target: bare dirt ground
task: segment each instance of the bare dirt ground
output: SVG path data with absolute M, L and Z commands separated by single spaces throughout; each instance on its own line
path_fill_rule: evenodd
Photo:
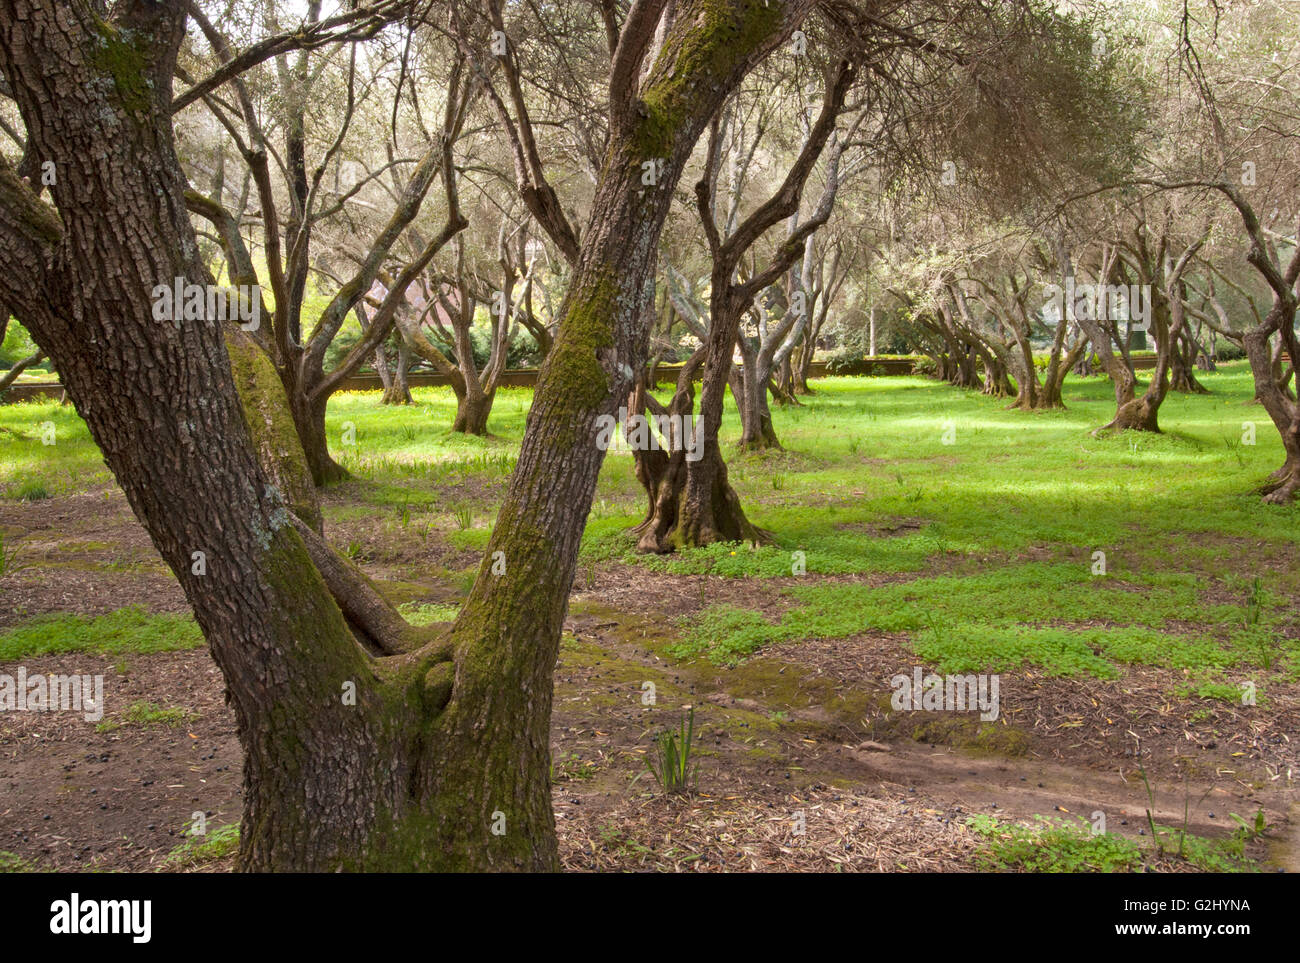
M 701 576 L 665 576 L 611 564 L 575 589 L 556 678 L 552 742 L 555 811 L 564 865 L 571 869 L 970 871 L 981 840 L 966 824 L 975 813 L 1016 820 L 1106 817 L 1108 830 L 1137 839 L 1146 834 L 1148 808 L 1157 822 L 1208 836 L 1226 836 L 1236 825 L 1229 815 L 1264 811 L 1271 831 L 1248 850 L 1266 869 L 1298 869 L 1294 782 L 1300 705 L 1275 701 L 1268 709 L 1190 713 L 1190 705 L 1162 702 L 1175 673 L 1141 667 L 1117 682 L 1047 678 L 1029 671 L 1003 676 L 1001 717 L 989 724 L 967 715 L 891 711 L 888 678 L 911 657 L 903 638 L 882 634 L 782 644 L 735 668 L 676 662 L 663 653 L 676 617 L 721 601 L 774 613 L 780 580 L 753 582 Z M 24 659 L 27 672 L 104 674 L 108 728 L 69 713 L 0 713 L 0 849 L 48 869 L 161 870 L 196 812 L 213 828 L 239 821 L 241 753 L 221 678 L 206 649 L 121 657 L 82 655 Z M 115 488 L 35 503 L 0 502 L 0 527 L 22 540 L 24 568 L 0 581 L 0 629 L 46 613 L 103 613 L 132 604 L 153 612 L 185 612 L 185 600 Z M 654 731 L 676 724 L 685 705 L 695 705 L 701 764 L 695 793 L 664 798 L 643 765 Z M 368 567 L 378 577 L 424 564 L 452 568 L 475 556 L 430 539 L 420 547 L 378 552 Z M 189 717 L 175 725 L 122 722 L 116 715 L 136 701 L 187 710 Z M 417 586 L 422 602 L 455 599 L 457 590 L 445 580 L 428 579 Z M 328 532 L 340 547 L 366 532 L 365 522 L 347 522 Z M 201 867 L 219 872 L 232 866 L 227 857 Z M 1169 858 L 1160 868 L 1185 871 L 1187 864 Z

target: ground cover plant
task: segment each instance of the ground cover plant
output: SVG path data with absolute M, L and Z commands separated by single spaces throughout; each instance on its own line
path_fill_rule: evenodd
M 1153 781 L 1159 826 L 1183 826 L 1212 848 L 1236 838 L 1224 868 L 1287 866 L 1294 750 L 1287 734 L 1298 714 L 1297 525 L 1282 525 L 1248 490 L 1278 456 L 1268 443 L 1239 447 L 1242 423 L 1258 417 L 1243 362 L 1204 377 L 1213 394 L 1172 398 L 1165 435 L 1092 437 L 1088 430 L 1111 401 L 1102 378 L 1069 382 L 1067 409 L 1030 415 L 925 378 L 829 377 L 783 419 L 784 450 L 734 457 L 729 477 L 757 524 L 778 534 L 770 544 L 723 543 L 662 556 L 637 553 L 633 529 L 645 507 L 629 456 L 606 460 L 583 542 L 556 682 L 552 775 L 564 864 L 592 868 L 867 868 L 1043 870 L 1213 870 L 1221 867 L 1151 843 L 1139 768 Z M 231 839 L 175 841 L 195 800 L 228 821 L 239 818 L 230 765 L 240 751 L 212 669 L 184 701 L 165 687 L 209 658 L 172 580 L 155 564 L 119 493 L 96 471 L 100 456 L 81 425 L 70 421 L 46 470 L 60 492 L 33 512 L 14 492 L 33 476 L 25 431 L 59 411 L 54 403 L 0 406 L 4 443 L 0 524 L 24 565 L 5 577 L 0 646 L 6 665 L 78 664 L 104 671 L 122 687 L 101 723 L 58 722 L 68 757 L 106 751 L 112 761 L 71 794 L 59 776 L 4 818 L 14 828 L 49 805 L 67 822 L 97 804 L 89 789 L 113 777 L 144 786 L 83 837 L 104 868 L 221 868 L 234 857 Z M 483 439 L 446 430 L 456 406 L 451 390 L 414 388 L 414 406 L 381 406 L 368 394 L 339 394 L 326 417 L 333 453 L 352 475 L 322 493 L 329 539 L 364 568 L 414 625 L 450 624 L 465 601 L 496 517 L 528 403 L 527 390 L 505 390 Z M 934 673 L 999 673 L 1000 717 L 893 709 L 890 679 L 917 666 Z M 645 771 L 665 734 L 680 728 L 681 705 L 695 705 L 694 792 L 664 794 Z M 180 736 L 209 782 L 156 798 L 157 749 Z M 858 842 L 829 859 L 789 820 L 774 829 L 759 820 L 769 802 Z M 5 741 L 33 768 L 55 717 L 9 717 Z M 70 864 L 79 847 L 33 833 L 13 848 L 14 859 L 50 868 Z M 1061 817 L 1057 809 L 1111 819 L 1105 841 L 1070 827 L 1041 835 L 1035 817 Z M 704 819 L 725 797 L 735 845 L 720 844 Z M 1267 813 L 1268 832 L 1243 839 L 1229 813 Z M 724 445 L 740 437 L 739 417 L 729 405 L 722 424 Z M 981 775 L 955 791 L 947 780 L 974 767 Z M 887 827 L 893 844 L 845 827 Z M 85 588 L 71 599 L 59 588 L 72 572 Z M 1262 561 L 1254 577 L 1241 573 L 1242 551 Z M 943 830 L 933 839 L 917 812 Z

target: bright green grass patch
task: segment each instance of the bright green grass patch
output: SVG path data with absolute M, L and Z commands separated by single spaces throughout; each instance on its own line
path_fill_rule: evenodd
M 447 542 L 454 547 L 462 549 L 485 550 L 492 533 L 492 529 L 488 527 L 458 529 L 447 533 Z
M 1287 610 L 1285 600 L 1263 593 L 1257 610 L 1264 622 L 1249 626 L 1244 605 L 1204 603 L 1199 576 L 1175 572 L 1129 573 L 1126 578 L 1093 576 L 1089 565 L 1082 561 L 1003 565 L 966 575 L 946 575 L 887 585 L 815 585 L 790 587 L 785 594 L 796 603 L 774 624 L 751 610 L 716 605 L 685 623 L 684 637 L 669 652 L 680 657 L 703 655 L 718 663 L 732 663 L 771 643 L 809 638 L 841 638 L 868 631 L 908 633 L 917 656 L 944 672 L 1001 671 L 1035 664 L 1053 675 L 1119 676 L 1119 665 L 1135 663 L 1204 671 L 1262 664 L 1266 657 L 1292 660 L 1294 644 L 1272 634 Z M 1203 628 L 1193 635 L 1169 625 L 1190 621 Z
M 103 732 L 115 730 L 125 725 L 152 726 L 159 726 L 171 728 L 179 728 L 197 719 L 198 715 L 189 709 L 178 707 L 165 707 L 155 703 L 144 701 L 138 701 L 131 704 L 126 711 L 115 719 L 102 722 L 96 726 L 96 731 Z
M 459 613 L 459 606 L 455 604 L 425 604 L 407 603 L 399 606 L 399 610 L 405 619 L 412 625 L 421 626 L 437 623 L 453 622 Z
M 230 823 L 201 836 L 188 835 L 185 841 L 173 849 L 163 860 L 163 865 L 170 869 L 191 868 L 225 858 L 237 852 L 240 838 L 240 824 Z
M 987 841 L 975 857 L 976 868 L 986 871 L 1014 871 L 1048 873 L 1099 872 L 1141 872 L 1151 865 L 1153 852 L 1124 837 L 1105 833 L 1093 834 L 1089 825 L 1055 824 L 1039 817 L 1041 824 L 1035 828 L 1001 822 L 992 816 L 980 815 L 969 819 L 967 825 Z M 1201 872 L 1256 872 L 1259 868 L 1245 856 L 1246 832 L 1240 831 L 1225 839 L 1206 838 L 1182 831 L 1157 826 L 1154 850 L 1166 856 L 1183 859 Z
M 387 406 L 379 404 L 379 392 L 348 392 L 335 395 L 330 401 L 326 422 L 327 437 L 332 455 L 362 480 L 389 482 L 430 479 L 445 482 L 473 478 L 504 479 L 513 471 L 525 418 L 533 394 L 529 389 L 499 388 L 489 422 L 489 437 L 482 438 L 449 431 L 455 415 L 456 400 L 451 387 L 413 388 L 414 406 Z
M 191 617 L 177 614 L 150 614 L 135 605 L 100 616 L 62 615 L 43 615 L 24 625 L 0 633 L 0 661 L 11 661 L 27 657 L 76 652 L 104 654 L 168 652 L 200 647 L 204 642 L 201 632 Z
M 111 482 L 112 478 L 86 426 L 72 406 L 64 406 L 52 401 L 33 401 L 0 405 L 0 433 L 0 494 L 12 499 L 33 500 L 85 490 L 89 487 Z

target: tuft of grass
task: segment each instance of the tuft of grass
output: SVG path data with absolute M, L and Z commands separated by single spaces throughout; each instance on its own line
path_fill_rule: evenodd
M 0 579 L 13 574 L 27 567 L 18 563 L 20 548 L 17 544 L 7 543 L 4 534 L 0 529 Z
M 1254 872 L 1259 869 L 1245 854 L 1245 844 L 1252 836 L 1252 828 L 1244 825 L 1226 839 L 1215 839 L 1197 836 L 1182 829 L 1171 829 L 1151 823 L 1154 836 L 1150 850 L 1124 837 L 1107 833 L 1094 834 L 1085 820 L 1082 825 L 1054 824 L 1042 817 L 1038 826 L 1028 827 L 1002 822 L 991 816 L 981 815 L 969 818 L 967 825 L 987 842 L 975 857 L 976 867 L 984 871 L 1065 873 L 1070 872 L 1141 872 L 1156 868 L 1157 859 L 1182 859 L 1201 872 L 1231 873 Z M 1166 847 L 1166 840 L 1177 843 L 1176 849 Z
M 151 614 L 136 605 L 99 616 L 65 615 L 45 615 L 0 634 L 0 661 L 11 661 L 36 656 L 77 652 L 109 654 L 166 652 L 197 648 L 205 644 L 201 632 L 191 617 L 177 614 Z
M 992 816 L 973 816 L 966 824 L 976 833 L 986 839 L 986 846 L 975 855 L 975 865 L 982 871 L 1005 872 L 1010 871 L 1052 873 L 1097 872 L 1140 872 L 1144 862 L 1142 850 L 1138 845 L 1122 837 L 1110 834 L 1093 834 L 1085 827 L 1046 824 L 1036 828 L 1002 823 Z
M 668 730 L 661 733 L 656 737 L 654 754 L 643 759 L 648 770 L 666 794 L 676 794 L 688 792 L 698 783 L 698 761 L 693 761 L 694 725 L 694 709 L 693 705 L 683 717 L 678 731 Z
M 171 869 L 193 868 L 225 858 L 237 852 L 240 838 L 240 827 L 238 823 L 230 823 L 201 836 L 188 835 L 185 841 L 170 851 L 163 861 L 163 865 Z
M 179 728 L 197 719 L 199 714 L 181 707 L 165 707 L 149 701 L 136 701 L 129 706 L 125 712 L 113 720 L 107 720 L 96 725 L 96 732 L 112 731 L 125 725 L 156 726 Z
M 16 500 L 30 502 L 49 499 L 51 495 L 49 490 L 44 481 L 37 479 L 29 479 L 19 484 L 14 493 Z

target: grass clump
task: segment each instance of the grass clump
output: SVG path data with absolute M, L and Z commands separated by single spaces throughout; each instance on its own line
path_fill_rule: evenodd
M 115 720 L 101 722 L 96 727 L 97 732 L 112 731 L 125 725 L 154 726 L 178 728 L 198 719 L 198 714 L 184 707 L 165 707 L 149 701 L 138 701 L 131 704 L 124 713 Z
M 459 606 L 455 604 L 406 603 L 398 607 L 400 612 L 407 622 L 415 626 L 423 626 L 436 623 L 445 623 L 454 621 L 459 612 Z
M 0 874 L 11 873 L 30 873 L 43 872 L 38 865 L 19 855 L 9 851 L 0 851 Z
M 240 837 L 240 824 L 230 823 L 203 835 L 187 835 L 186 841 L 176 847 L 164 858 L 163 865 L 171 870 L 193 868 L 219 860 L 235 854 L 238 849 Z
M 692 705 L 683 716 L 678 730 L 667 729 L 656 736 L 653 754 L 644 759 L 646 767 L 666 794 L 686 793 L 698 784 L 698 761 L 693 758 L 694 736 L 694 709 Z

